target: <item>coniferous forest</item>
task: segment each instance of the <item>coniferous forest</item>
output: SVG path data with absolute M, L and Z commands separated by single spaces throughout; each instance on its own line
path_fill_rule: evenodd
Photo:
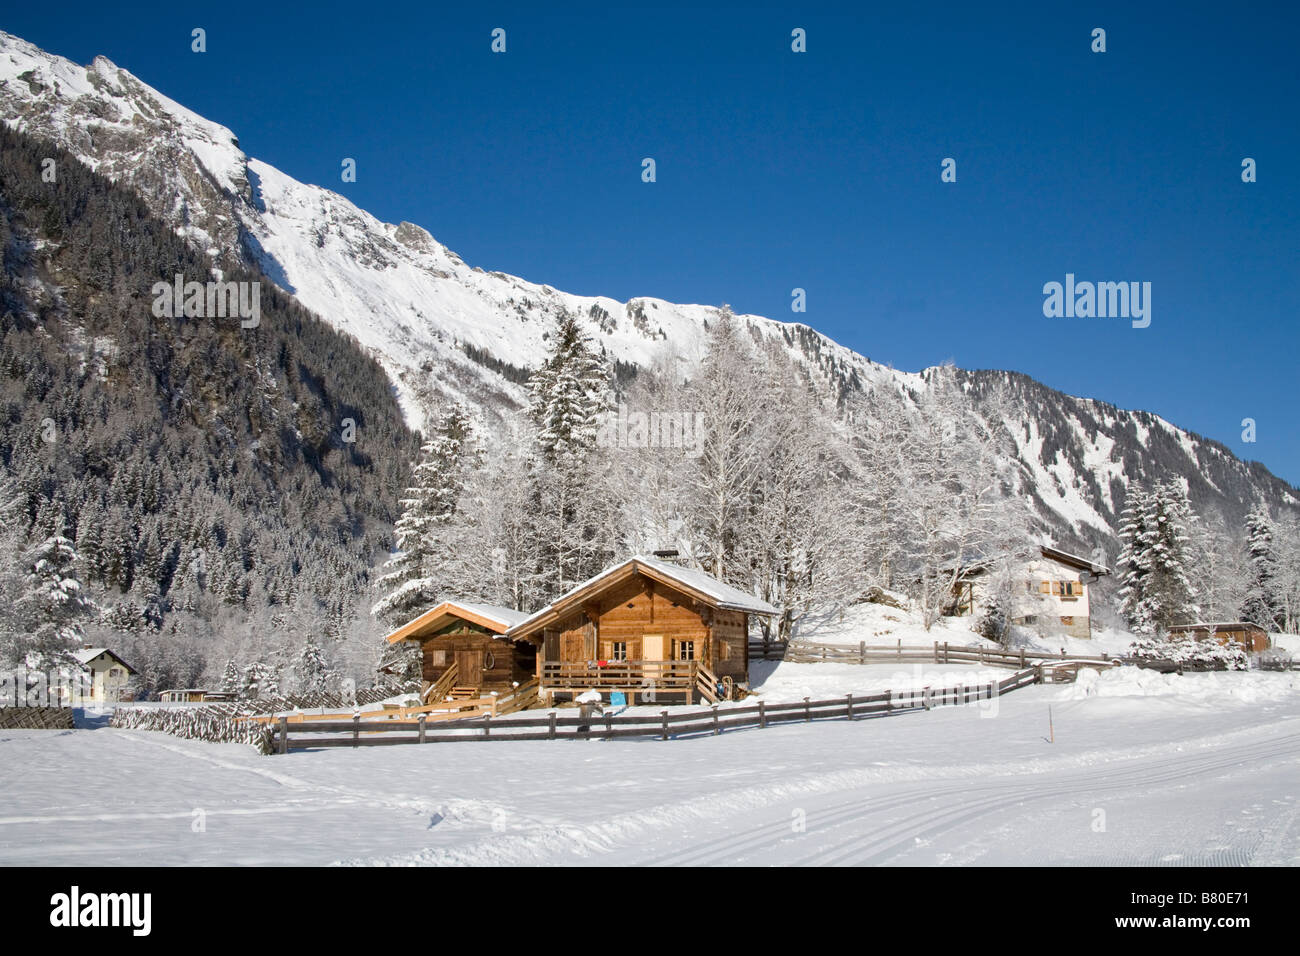
M 0 127 L 0 238 L 5 266 L 0 292 L 0 460 L 4 467 L 5 602 L 16 610 L 4 620 L 0 651 L 11 660 L 52 648 L 31 645 L 75 635 L 86 642 L 111 645 L 141 671 L 140 692 L 219 679 L 228 659 L 266 658 L 271 669 L 288 665 L 310 638 L 331 643 L 333 654 L 364 668 L 375 647 L 368 589 L 372 564 L 391 547 L 397 499 L 418 444 L 404 424 L 383 371 L 356 344 L 263 281 L 259 326 L 242 329 L 239 319 L 155 318 L 150 288 L 158 280 L 210 281 L 214 267 L 168 227 L 152 218 L 141 201 L 48 144 Z M 67 570 L 96 609 L 69 622 L 73 632 L 38 627 L 50 609 L 31 594 L 33 555 L 60 536 L 75 547 L 77 559 Z M 226 272 L 225 281 L 258 281 L 258 275 Z

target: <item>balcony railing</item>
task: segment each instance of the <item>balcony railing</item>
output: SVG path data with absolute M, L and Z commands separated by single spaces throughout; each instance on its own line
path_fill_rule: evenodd
M 622 690 L 690 688 L 696 684 L 699 672 L 697 661 L 648 661 L 612 661 L 604 662 L 543 661 L 540 666 L 541 686 L 548 689 L 573 688 L 604 690 Z

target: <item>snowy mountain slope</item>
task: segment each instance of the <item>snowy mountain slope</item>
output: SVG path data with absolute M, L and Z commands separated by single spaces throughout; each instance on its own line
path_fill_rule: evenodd
M 420 428 L 428 403 L 450 397 L 470 404 L 481 430 L 502 437 L 506 411 L 523 403 L 526 371 L 537 364 L 556 313 L 576 313 L 611 360 L 641 369 L 672 356 L 693 360 L 701 350 L 713 308 L 640 297 L 624 303 L 605 297 L 574 296 L 502 273 L 471 267 L 416 224 L 385 224 L 329 189 L 307 185 L 243 153 L 233 132 L 182 107 L 102 57 L 83 68 L 0 31 L 0 105 L 9 124 L 55 141 L 112 178 L 135 188 L 162 218 L 214 258 L 257 264 L 268 277 L 360 343 L 388 371 L 410 424 Z M 1025 485 L 1045 523 L 1063 546 L 1109 548 L 1129 480 L 1179 476 L 1187 482 L 1195 503 L 1211 506 L 1235 522 L 1257 497 L 1294 506 L 1295 491 L 1259 466 L 1242 463 L 1220 446 L 1189 434 L 1154 416 L 1063 395 L 1024 377 L 1000 372 L 968 372 L 968 389 L 978 402 L 994 385 L 1012 385 L 1025 417 L 1011 423 Z M 888 369 L 802 325 L 743 315 L 753 335 L 782 344 L 796 360 L 814 369 L 832 397 L 878 386 L 890 388 L 903 399 L 925 387 L 924 375 Z

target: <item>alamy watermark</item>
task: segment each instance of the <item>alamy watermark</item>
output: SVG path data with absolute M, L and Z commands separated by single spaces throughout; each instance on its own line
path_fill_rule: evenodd
M 154 297 L 152 311 L 156 318 L 216 318 L 239 317 L 242 329 L 257 328 L 260 323 L 260 282 L 184 281 L 183 275 L 177 273 L 173 283 L 158 281 L 152 287 L 151 292 Z
M 706 433 L 705 414 L 698 412 L 670 411 L 630 411 L 625 404 L 619 403 L 617 408 L 604 413 L 601 417 L 596 437 L 597 444 L 602 447 L 632 448 L 681 449 L 690 457 L 698 457 L 702 454 Z
M 1045 282 L 1042 291 L 1045 298 L 1042 309 L 1045 317 L 1054 318 L 1066 317 L 1129 318 L 1133 328 L 1147 328 L 1151 322 L 1151 282 L 1076 282 L 1074 273 L 1066 273 L 1064 284 L 1054 281 Z
M 22 668 L 0 671 L 0 707 L 63 707 L 96 708 L 104 702 L 101 696 L 97 698 L 91 677 L 88 673 L 71 667 L 55 667 L 46 671 Z

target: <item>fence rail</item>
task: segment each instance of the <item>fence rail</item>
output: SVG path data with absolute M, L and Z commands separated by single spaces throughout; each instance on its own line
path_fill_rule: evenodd
M 976 646 L 952 645 L 948 642 L 935 642 L 931 645 L 904 645 L 901 641 L 886 645 L 870 645 L 860 641 L 858 645 L 835 645 L 796 641 L 790 644 L 785 655 L 785 661 L 805 663 L 822 662 L 856 663 L 861 664 L 886 662 L 907 663 L 974 663 L 1022 670 L 1039 663 L 1055 661 L 1107 665 L 1127 662 L 1124 658 L 1096 655 L 1072 655 L 1061 649 L 1059 654 L 1021 649 L 1013 651 Z
M 408 720 L 364 721 L 359 717 L 306 724 L 290 722 L 285 716 L 272 726 L 272 752 L 333 747 L 387 746 L 414 743 L 447 743 L 491 740 L 508 741 L 579 739 L 657 738 L 662 740 L 699 735 L 716 735 L 728 730 L 759 729 L 783 723 L 876 717 L 988 700 L 1043 680 L 1042 667 L 1029 667 L 1001 681 L 941 688 L 919 688 L 821 700 L 773 704 L 760 702 L 756 705 L 673 714 L 664 709 L 657 715 L 612 715 L 563 717 L 552 711 L 545 718 L 487 717 L 457 721 L 451 734 L 445 725 L 431 734 L 428 719 Z

